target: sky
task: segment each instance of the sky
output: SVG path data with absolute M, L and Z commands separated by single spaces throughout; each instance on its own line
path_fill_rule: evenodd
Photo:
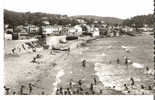
M 34 12 L 42 12 L 54 14 L 60 14 L 64 15 L 65 14 L 69 16 L 80 15 L 93 15 L 107 17 L 115 17 L 123 19 L 130 18 L 137 15 L 142 15 L 149 14 L 153 13 L 153 8 L 154 10 L 153 4 L 153 0 L 3 0 L 3 8 L 14 11 L 21 12 L 29 12 L 27 11 Z

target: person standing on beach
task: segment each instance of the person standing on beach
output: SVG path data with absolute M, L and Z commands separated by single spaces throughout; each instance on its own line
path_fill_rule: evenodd
M 51 48 L 50 50 L 50 54 L 52 55 L 53 54 L 53 50 Z
M 97 82 L 96 78 L 94 78 L 94 79 L 94 83 L 96 86 Z
M 80 81 L 79 79 L 78 83 L 81 88 L 82 83 L 81 79 Z
M 16 54 L 15 53 L 16 48 L 13 48 L 12 50 L 12 54 Z
M 58 88 L 57 87 L 56 94 L 57 95 L 59 95 L 59 91 L 60 92 Z
M 133 78 L 132 77 L 130 78 L 131 84 L 132 88 L 135 84 L 135 82 Z
M 90 90 L 93 91 L 94 90 L 94 86 L 92 82 L 90 85 Z
M 28 84 L 29 90 L 29 94 L 33 93 L 32 92 L 32 84 L 30 83 Z
M 82 66 L 85 67 L 86 67 L 86 60 L 83 60 L 82 62 Z
M 61 86 L 59 90 L 60 92 L 59 91 L 60 95 L 63 95 L 63 88 Z
M 68 57 L 70 53 L 70 48 L 69 46 L 67 52 L 68 50 Z
M 9 95 L 9 90 L 11 89 L 4 86 L 6 96 L 7 95 Z
M 120 61 L 118 57 L 116 61 L 118 65 L 119 63 L 120 65 Z
M 125 58 L 125 63 L 127 66 L 128 62 L 128 59 L 125 55 L 124 60 Z
M 69 83 L 69 87 L 72 88 L 72 78 Z
M 24 93 L 23 94 L 24 85 L 21 85 L 20 90 L 20 94 L 23 95 Z
M 125 60 L 125 64 L 127 67 L 128 69 L 128 57 L 125 56 L 124 58 Z

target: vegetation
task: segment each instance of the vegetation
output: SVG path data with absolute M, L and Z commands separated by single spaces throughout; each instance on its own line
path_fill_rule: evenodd
M 72 16 L 70 17 L 66 15 L 50 14 L 38 12 L 34 13 L 28 12 L 25 13 L 21 12 L 17 12 L 6 10 L 4 10 L 4 23 L 7 24 L 8 24 L 14 27 L 15 26 L 27 24 L 31 24 L 38 25 L 38 26 L 42 25 L 42 22 L 46 16 L 46 20 L 48 20 L 49 21 L 51 25 L 57 24 L 58 25 L 69 25 L 69 24 L 73 26 L 79 23 L 78 22 L 76 19 L 83 19 L 87 24 L 91 24 L 94 23 L 95 20 L 100 22 L 101 21 L 105 21 L 107 23 L 115 23 L 119 24 L 122 23 L 122 20 L 117 18 L 107 17 L 90 16 Z
M 79 23 L 74 19 L 69 18 L 67 15 L 66 15 L 50 14 L 37 12 L 37 13 L 26 12 L 26 13 L 19 12 L 15 12 L 6 10 L 4 10 L 4 23 L 7 24 L 12 25 L 10 26 L 15 27 L 19 25 L 31 24 L 40 26 L 40 25 L 44 24 L 41 22 L 46 19 L 47 20 L 49 21 L 51 25 L 57 24 L 58 25 L 69 25 L 67 24 L 75 25 Z
M 123 21 L 123 25 L 126 25 L 132 27 L 141 28 L 139 27 L 144 27 L 144 25 L 148 25 L 149 27 L 153 27 L 154 22 L 153 15 L 154 14 L 148 14 L 150 15 L 146 15 L 136 16 L 129 19 L 127 19 Z
M 28 12 L 25 13 L 21 12 L 17 12 L 6 10 L 4 10 L 4 22 L 5 24 L 9 24 L 11 27 L 15 27 L 19 25 L 32 24 L 37 25 L 39 26 L 43 24 L 42 21 L 46 19 L 47 20 L 49 21 L 51 25 L 56 25 L 54 24 L 61 25 L 69 25 L 69 24 L 73 26 L 79 23 L 78 22 L 76 19 L 82 19 L 88 24 L 92 24 L 95 22 L 93 21 L 98 21 L 98 23 L 101 23 L 102 21 L 108 24 L 122 24 L 127 26 L 139 28 L 139 27 L 143 27 L 145 24 L 151 27 L 153 27 L 154 22 L 153 15 L 153 14 L 137 16 L 133 17 L 129 19 L 123 20 L 118 18 L 108 17 L 91 16 L 86 15 L 78 16 L 72 16 L 70 17 L 66 15 L 52 14 L 43 13 L 39 12 L 34 13 Z
M 100 24 L 102 20 L 103 21 L 108 24 L 120 24 L 124 21 L 122 19 L 111 17 L 102 17 L 98 16 L 86 15 L 83 15 L 79 16 L 72 16 L 72 18 L 84 19 L 88 24 L 90 24 L 95 21 L 98 21 Z

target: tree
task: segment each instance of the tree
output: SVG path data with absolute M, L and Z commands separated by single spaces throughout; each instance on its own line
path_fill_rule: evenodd
M 136 16 L 132 18 L 124 20 L 123 22 L 123 26 L 124 25 L 132 27 L 130 26 L 135 25 L 136 28 L 139 28 L 144 26 L 145 24 L 151 27 L 153 26 L 153 21 L 154 23 L 153 19 L 153 15 L 151 14 L 147 15 Z

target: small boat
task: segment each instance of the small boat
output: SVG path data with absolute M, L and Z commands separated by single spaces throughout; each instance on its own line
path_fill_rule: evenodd
M 66 40 L 77 40 L 78 38 L 78 36 L 68 36 L 67 35 Z

